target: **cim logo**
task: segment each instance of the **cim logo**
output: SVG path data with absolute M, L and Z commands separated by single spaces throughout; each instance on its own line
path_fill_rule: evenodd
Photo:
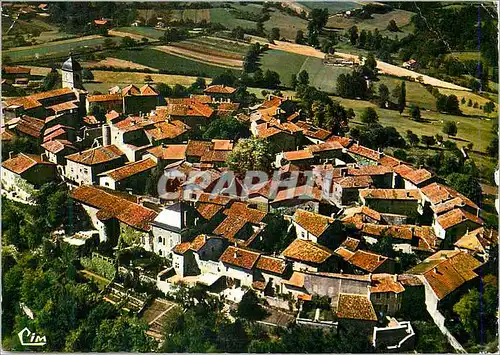
M 46 338 L 45 336 L 40 336 L 33 332 L 33 333 L 26 327 L 18 333 L 18 336 L 20 340 L 20 343 L 24 346 L 42 346 L 46 344 L 47 343 Z

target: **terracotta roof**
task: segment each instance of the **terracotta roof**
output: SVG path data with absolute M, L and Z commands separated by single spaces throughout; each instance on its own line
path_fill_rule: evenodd
M 220 257 L 218 260 L 226 264 L 227 264 L 250 270 L 253 268 L 259 258 L 260 253 L 237 247 L 229 246 Z
M 332 251 L 321 245 L 310 241 L 306 241 L 301 239 L 295 239 L 283 252 L 283 256 L 296 260 L 303 262 L 307 262 L 317 264 L 321 264 L 325 261 L 332 256 Z
M 15 106 L 21 106 L 26 110 L 33 109 L 31 108 L 41 107 L 42 105 L 38 100 L 30 96 L 25 96 L 27 97 L 18 97 L 5 100 L 5 105 L 6 107 Z
M 111 121 L 111 122 L 115 120 L 120 117 L 120 114 L 114 110 L 112 110 L 105 115 L 107 121 Z
M 284 201 L 297 200 L 302 200 L 302 202 L 309 200 L 314 200 L 319 201 L 322 196 L 322 192 L 316 187 L 311 187 L 306 185 L 302 185 L 295 188 L 294 187 L 278 191 L 271 203 L 279 203 Z
M 286 264 L 285 260 L 278 258 L 269 256 L 261 255 L 261 256 L 258 261 L 256 267 L 261 270 L 271 272 L 277 274 L 283 274 L 286 268 Z
M 212 149 L 213 145 L 213 142 L 209 141 L 208 141 L 189 140 L 187 146 L 186 152 L 186 156 L 192 156 L 201 157 L 202 156 Z
M 203 104 L 198 101 L 194 99 L 184 99 L 182 103 L 169 103 L 167 106 L 167 114 L 174 116 L 186 116 L 201 117 L 210 118 L 214 112 L 212 108 L 207 105 Z
M 31 70 L 30 68 L 21 67 L 17 66 L 2 66 L 2 71 L 6 74 L 30 74 Z
M 209 220 L 215 216 L 218 212 L 224 208 L 223 205 L 220 205 L 212 203 L 200 203 L 200 205 L 196 208 L 198 212 L 204 219 Z
M 366 175 L 370 176 L 377 175 L 383 175 L 388 174 L 393 172 L 390 168 L 380 165 L 375 165 L 373 166 L 361 166 L 357 168 L 348 168 L 348 175 L 362 176 Z
M 69 101 L 61 103 L 46 107 L 46 108 L 51 110 L 55 112 L 56 113 L 69 110 L 76 109 L 78 108 L 78 104 L 77 106 L 76 101 Z
M 336 136 L 335 135 L 327 139 L 328 142 L 338 142 L 345 148 L 347 148 L 353 141 L 350 139 L 346 137 Z
M 140 91 L 141 95 L 146 96 L 157 96 L 158 94 L 158 93 L 151 85 L 147 84 L 146 84 L 140 88 Z
M 397 280 L 397 275 L 387 274 L 372 274 L 372 280 L 371 284 L 370 293 L 385 293 L 387 292 L 400 293 L 406 290 L 401 283 Z
M 178 120 L 175 120 L 171 122 L 163 122 L 155 123 L 153 128 L 147 129 L 145 131 L 146 134 L 151 137 L 155 140 L 172 139 L 176 138 L 187 132 L 191 129 L 189 126 Z
M 344 215 L 347 216 L 361 215 L 365 215 L 376 221 L 381 221 L 381 217 L 380 213 L 366 206 L 360 206 L 362 207 L 357 207 L 349 208 L 344 211 Z
M 140 95 L 140 90 L 134 85 L 128 85 L 122 89 L 122 96 L 136 95 Z
M 384 154 L 378 161 L 379 164 L 385 166 L 390 167 L 394 167 L 400 164 L 404 163 L 404 162 L 391 156 L 386 155 Z
M 303 134 L 306 136 L 310 137 L 324 141 L 328 139 L 332 134 L 332 132 L 321 128 L 319 128 L 313 125 L 303 121 L 297 121 L 296 124 L 299 127 L 303 129 Z M 300 114 L 296 113 L 287 118 L 288 121 L 291 121 L 299 115 Z M 335 144 L 339 144 L 341 143 L 336 142 L 332 142 L 331 143 Z M 340 146 L 342 148 L 341 144 Z
M 212 195 L 209 193 L 201 193 L 198 197 L 197 203 L 198 202 L 210 203 L 225 206 L 230 202 L 233 200 L 229 197 L 221 195 Z
M 200 161 L 203 162 L 225 162 L 229 156 L 230 152 L 229 150 L 212 150 L 208 152 L 207 152 L 201 156 Z
M 229 94 L 233 94 L 236 90 L 237 89 L 229 86 L 221 85 L 213 85 L 211 86 L 210 86 L 205 89 L 204 90 L 205 93 L 210 93 Z
M 301 160 L 308 159 L 312 159 L 313 155 L 310 151 L 306 150 L 299 150 L 297 151 L 292 151 L 284 152 L 284 158 L 289 161 Z
M 341 244 L 340 247 L 346 248 L 347 249 L 353 252 L 356 251 L 360 243 L 360 240 L 351 237 L 347 237 Z
M 378 237 L 385 236 L 389 236 L 393 238 L 400 239 L 409 240 L 411 241 L 413 237 L 413 226 L 393 225 L 380 225 L 369 223 L 364 223 L 362 228 L 362 232 L 369 235 Z
M 43 140 L 44 143 L 52 140 L 56 138 L 67 138 L 67 134 L 68 134 L 67 130 L 63 128 L 59 128 L 49 133 L 44 135 Z
M 429 257 L 408 271 L 408 274 L 423 275 L 431 287 L 438 298 L 440 300 L 458 288 L 466 282 L 471 280 L 478 276 L 474 271 L 482 264 L 470 255 L 464 252 L 455 250 L 442 250 Z
M 21 153 L 16 156 L 10 159 L 6 160 L 2 163 L 2 167 L 17 174 L 21 174 L 25 172 L 35 166 L 39 164 L 48 165 L 55 165 L 52 163 L 43 161 L 38 155 L 34 155 L 30 154 Z
M 55 125 L 46 129 L 44 132 L 45 135 L 47 135 L 60 129 L 67 130 L 74 130 L 74 128 L 66 125 L 58 124 L 56 125 Z
M 453 227 L 459 224 L 468 220 L 473 222 L 479 225 L 483 225 L 482 219 L 464 210 L 457 208 L 439 216 L 435 221 L 445 230 Z
M 397 276 L 397 281 L 401 283 L 403 286 L 412 287 L 419 286 L 423 286 L 422 282 L 417 276 L 408 274 L 400 274 L 398 275 Z
M 108 20 L 100 20 L 96 19 L 95 21 L 94 19 L 94 23 L 97 25 L 104 25 L 108 23 Z
M 248 223 L 256 225 L 259 224 L 266 215 L 266 213 L 256 209 L 250 208 L 244 203 L 240 202 L 234 202 L 230 207 L 223 212 L 227 217 L 219 224 L 213 232 L 214 234 L 223 236 L 230 240 L 234 239 L 237 233 Z
M 219 103 L 217 107 L 217 112 L 220 114 L 224 114 L 231 113 L 235 111 L 240 107 L 240 103 Z
M 144 172 L 150 170 L 156 166 L 156 163 L 151 159 L 146 159 L 135 162 L 132 162 L 118 168 L 103 173 L 100 175 L 106 175 L 110 177 L 115 181 L 119 181 Z
M 84 123 L 90 125 L 98 125 L 100 123 L 96 118 L 96 117 L 92 115 L 88 115 L 83 118 Z
M 354 252 L 342 246 L 340 246 L 333 252 L 336 254 L 343 258 L 343 259 L 347 261 L 348 260 L 354 255 Z
M 432 173 L 425 169 L 418 169 L 405 173 L 401 174 L 401 175 L 404 179 L 409 181 L 415 185 L 421 184 L 422 183 L 432 178 Z
M 55 154 L 60 152 L 67 148 L 71 150 L 75 151 L 78 149 L 72 145 L 72 143 L 66 140 L 53 140 L 42 144 L 41 145 L 44 149 L 50 152 Z
M 210 96 L 206 95 L 191 95 L 191 97 L 199 102 L 204 104 L 208 104 L 212 102 L 212 98 Z
M 419 200 L 420 196 L 419 191 L 416 189 L 366 189 L 359 192 L 360 196 L 366 199 L 376 199 L 397 200 Z
M 299 288 L 303 288 L 304 286 L 305 273 L 294 271 L 292 275 L 289 280 L 283 280 L 284 285 L 285 284 Z
M 17 124 L 15 128 L 18 131 L 35 138 L 39 138 L 43 129 L 45 122 L 42 120 L 32 117 L 25 115 L 23 115 Z
M 376 161 L 381 157 L 381 153 L 380 153 L 376 151 L 357 144 L 354 144 L 347 148 L 349 152 L 366 158 L 372 160 Z
M 124 119 L 113 124 L 114 127 L 123 132 L 130 132 L 140 130 L 149 129 L 155 126 L 155 122 L 147 117 L 131 116 Z
M 112 193 L 96 187 L 87 185 L 83 185 L 74 189 L 70 192 L 70 196 L 77 201 L 86 205 L 99 209 L 98 215 L 109 218 L 114 217 L 120 221 L 130 226 L 143 231 L 149 231 L 151 227 L 151 223 L 157 216 L 157 212 Z
M 156 157 L 163 160 L 181 160 L 185 159 L 187 146 L 186 144 L 178 144 L 176 145 L 161 145 L 148 149 L 147 152 L 151 153 Z
M 216 150 L 225 150 L 230 151 L 233 149 L 233 145 L 232 141 L 228 140 L 220 139 L 212 139 L 213 145 L 213 149 Z
M 2 142 L 11 141 L 16 138 L 16 137 L 15 133 L 8 129 L 1 128 L 1 140 Z
M 188 242 L 184 242 L 179 244 L 174 247 L 173 252 L 177 253 L 182 255 L 183 254 L 189 250 L 196 252 L 200 250 L 206 243 L 207 239 L 207 235 L 197 235 L 192 241 Z
M 295 221 L 299 225 L 314 236 L 319 237 L 324 233 L 333 222 L 333 218 L 312 212 L 307 211 L 302 209 L 297 209 L 293 217 Z
M 104 146 L 86 150 L 84 151 L 69 155 L 66 157 L 67 159 L 81 164 L 88 165 L 95 165 L 104 163 L 115 160 L 121 158 L 125 155 L 119 148 L 114 145 L 107 145 L 109 146 Z
M 420 191 L 434 206 L 439 204 L 455 198 L 459 198 L 468 206 L 474 209 L 480 209 L 477 205 L 469 199 L 452 188 L 438 183 L 432 183 L 428 185 L 421 188 Z
M 337 308 L 337 318 L 349 319 L 364 320 L 373 321 L 377 321 L 377 317 L 375 311 L 371 302 L 367 296 L 347 294 L 340 293 Z
M 354 188 L 358 189 L 367 188 L 371 186 L 373 182 L 373 181 L 370 176 L 345 176 L 347 177 L 335 178 L 333 181 L 334 184 L 338 184 L 339 185 L 343 188 Z
M 38 100 L 42 100 L 50 98 L 54 98 L 60 96 L 69 95 L 67 94 L 72 94 L 74 100 L 76 97 L 72 89 L 68 88 L 60 88 L 62 89 L 57 89 L 46 91 L 39 93 L 31 95 L 30 97 L 35 99 Z
M 382 264 L 388 260 L 387 256 L 380 255 L 373 253 L 361 250 L 357 250 L 352 257 L 349 258 L 348 261 L 351 264 L 367 272 L 373 272 L 377 270 Z
M 320 144 L 311 145 L 307 146 L 307 149 L 314 153 L 317 153 L 327 151 L 336 150 L 340 150 L 344 147 L 338 142 L 334 141 L 331 142 L 319 143 Z
M 100 94 L 98 95 L 88 95 L 87 99 L 89 103 L 98 102 L 120 101 L 122 101 L 122 95 L 120 94 Z
M 474 252 L 483 252 L 491 245 L 497 244 L 498 236 L 498 232 L 492 229 L 488 230 L 482 227 L 481 227 L 474 230 L 470 231 L 460 238 L 454 245 L 459 248 L 470 250 Z
M 279 129 L 275 127 L 269 127 L 268 123 L 263 123 L 256 126 L 256 128 L 257 136 L 261 138 L 268 138 L 277 134 L 282 133 L 287 134 L 291 134 L 288 132 L 286 132 Z

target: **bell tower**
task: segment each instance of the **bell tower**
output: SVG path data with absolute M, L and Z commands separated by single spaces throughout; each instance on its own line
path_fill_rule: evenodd
M 80 64 L 74 59 L 71 54 L 70 57 L 63 63 L 62 68 L 62 87 L 65 88 L 67 87 L 71 89 L 83 89 L 82 72 L 82 68 Z

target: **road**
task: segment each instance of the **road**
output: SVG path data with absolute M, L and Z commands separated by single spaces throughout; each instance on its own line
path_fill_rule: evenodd
M 377 67 L 381 73 L 401 77 L 410 77 L 416 79 L 421 76 L 421 82 L 425 84 L 429 84 L 433 86 L 462 91 L 470 91 L 470 89 L 463 87 L 429 76 L 425 75 L 403 68 L 381 61 L 377 60 Z M 299 54 L 323 59 L 325 54 L 319 50 L 309 46 L 294 43 L 279 41 L 275 41 L 275 44 L 269 44 L 269 48 Z M 351 54 L 336 51 L 334 55 L 347 59 L 351 59 L 358 60 L 358 56 Z M 259 37 L 250 36 L 252 44 L 258 42 L 262 43 L 263 39 Z

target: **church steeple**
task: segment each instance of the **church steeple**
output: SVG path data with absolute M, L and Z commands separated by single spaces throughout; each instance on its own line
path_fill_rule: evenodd
M 62 67 L 62 84 L 63 88 L 66 87 L 73 89 L 83 89 L 82 74 L 82 67 L 73 57 L 71 53 L 70 56 L 63 64 Z

